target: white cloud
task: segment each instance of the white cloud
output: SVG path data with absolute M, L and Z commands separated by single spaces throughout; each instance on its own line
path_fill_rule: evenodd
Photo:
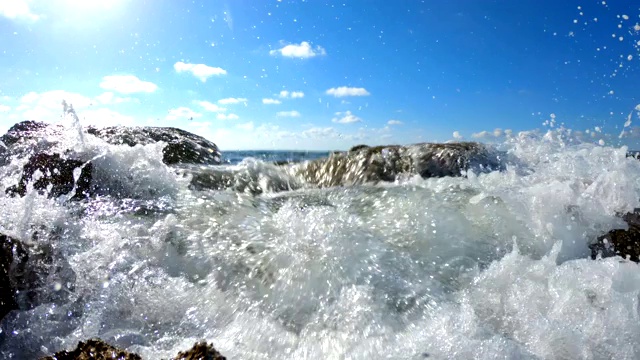
M 78 113 L 79 116 L 83 125 L 91 125 L 99 127 L 120 125 L 129 126 L 133 125 L 135 121 L 134 118 L 106 108 L 101 108 L 99 109 L 87 109 Z
M 328 138 L 335 137 L 339 136 L 339 134 L 334 128 L 330 127 L 326 127 L 322 128 L 318 127 L 314 127 L 304 131 L 301 133 L 303 137 L 316 138 Z
M 111 76 L 105 76 L 100 84 L 100 87 L 106 90 L 112 90 L 118 92 L 127 94 L 131 93 L 146 92 L 148 93 L 153 92 L 157 89 L 157 85 L 151 82 L 143 81 L 132 75 L 113 75 Z
M 246 103 L 249 101 L 245 98 L 227 98 L 219 100 L 218 99 L 218 103 L 225 105 L 230 104 Z
M 249 123 L 238 124 L 236 127 L 240 129 L 242 129 L 248 131 L 252 131 L 254 128 L 255 127 L 253 122 L 247 122 Z
M 389 125 L 402 125 L 403 123 L 402 121 L 396 120 L 390 120 L 386 123 Z
M 487 131 L 480 131 L 482 132 L 474 133 L 470 136 L 475 139 L 484 139 L 489 138 L 493 136 L 493 134 Z
M 7 112 L 9 112 L 11 109 L 11 107 L 9 106 L 0 104 L 0 113 Z
M 371 94 L 364 88 L 348 87 L 342 86 L 344 87 L 331 88 L 326 91 L 326 94 L 331 95 L 335 97 L 358 96 L 367 96 Z
M 263 100 L 262 98 L 262 103 L 265 104 L 281 104 L 281 101 L 276 99 L 268 98 L 264 98 Z
M 16 108 L 17 111 L 30 110 L 35 111 L 38 113 L 53 111 L 57 114 L 61 114 L 63 108 L 61 104 L 63 100 L 73 105 L 75 109 L 85 108 L 92 104 L 92 99 L 83 95 L 62 90 L 53 90 L 41 93 L 30 92 L 21 97 L 19 101 L 21 105 Z
M 189 108 L 185 107 L 178 107 L 180 108 L 170 109 L 166 118 L 167 120 L 188 119 L 198 118 L 202 116 L 202 114 L 194 111 Z
M 298 111 L 294 110 L 290 111 L 281 111 L 276 114 L 279 117 L 300 117 L 301 115 Z
M 454 139 L 459 140 L 463 139 L 463 136 L 461 135 L 459 131 L 454 131 L 452 135 Z
M 194 76 L 203 82 L 206 82 L 207 79 L 212 76 L 217 76 L 226 75 L 227 71 L 221 68 L 217 67 L 211 67 L 204 64 L 193 64 L 181 62 L 174 63 L 174 69 L 179 73 L 186 72 L 190 72 Z
M 239 116 L 235 114 L 231 113 L 232 114 L 224 114 L 220 113 L 215 117 L 219 120 L 235 120 L 239 119 Z
M 326 52 L 324 48 L 316 45 L 315 50 L 308 41 L 304 41 L 299 44 L 290 44 L 276 50 L 271 50 L 270 53 L 272 55 L 280 54 L 285 57 L 298 58 L 309 58 L 322 55 L 326 55 Z
M 138 100 L 130 97 L 120 97 L 116 96 L 113 92 L 105 92 L 95 97 L 95 99 L 98 103 L 106 105 L 117 104 L 127 102 L 135 102 Z
M 346 124 L 351 123 L 360 122 L 363 120 L 362 119 L 352 114 L 350 110 L 345 112 L 336 112 L 335 115 L 338 116 L 332 119 L 332 122 L 337 123 Z
M 486 131 L 482 131 L 471 135 L 472 138 L 482 140 L 494 140 L 500 138 L 506 137 L 510 137 L 513 135 L 513 131 L 511 129 L 507 129 L 503 130 L 501 128 L 497 128 L 492 131 L 493 132 Z
M 32 12 L 29 6 L 28 1 L 22 0 L 0 0 L 0 16 L 2 16 L 10 19 L 19 20 L 17 19 L 24 20 L 35 21 L 39 20 L 40 16 Z
M 302 98 L 304 97 L 304 93 L 301 91 L 294 91 L 290 92 L 286 90 L 284 90 L 279 93 L 279 97 L 282 98 L 289 98 L 293 99 L 298 98 Z
M 206 101 L 194 101 L 194 103 L 200 106 L 205 110 L 211 112 L 224 112 L 228 109 L 219 106 L 219 105 Z

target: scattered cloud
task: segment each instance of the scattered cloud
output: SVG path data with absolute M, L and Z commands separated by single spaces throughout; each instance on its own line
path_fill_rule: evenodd
M 331 95 L 335 97 L 358 96 L 367 96 L 371 94 L 364 88 L 348 87 L 342 86 L 344 87 L 331 88 L 326 91 L 326 94 Z
M 0 16 L 5 17 L 9 19 L 16 20 L 22 20 L 35 21 L 39 20 L 41 16 L 34 13 L 30 9 L 28 1 L 24 0 L 0 0 Z
M 198 118 L 202 116 L 202 114 L 194 111 L 189 108 L 185 107 L 181 107 L 169 110 L 168 114 L 166 117 L 167 120 L 188 119 Z
M 335 113 L 336 117 L 332 119 L 332 122 L 336 123 L 347 124 L 351 123 L 360 122 L 362 121 L 362 119 L 352 114 L 350 110 L 345 112 L 337 112 Z
M 289 98 L 293 99 L 298 98 L 302 98 L 304 97 L 304 93 L 301 91 L 292 91 L 292 92 L 285 90 L 284 90 L 279 93 L 279 97 L 282 98 Z
M 20 98 L 20 105 L 16 110 L 39 108 L 45 108 L 54 110 L 60 114 L 62 111 L 62 102 L 63 100 L 72 105 L 77 109 L 87 107 L 92 104 L 92 99 L 83 95 L 62 90 L 53 90 L 41 93 L 29 92 Z
M 133 117 L 125 115 L 110 109 L 101 108 L 99 109 L 86 109 L 77 114 L 79 116 L 83 125 L 92 125 L 97 127 L 101 127 L 118 125 L 129 126 L 134 125 L 135 120 Z
M 308 41 L 304 41 L 299 44 L 289 44 L 279 49 L 270 51 L 270 55 L 275 55 L 279 54 L 285 57 L 296 58 L 310 58 L 312 57 L 326 55 L 325 49 L 319 46 L 313 47 Z
M 303 137 L 314 138 L 318 138 L 322 139 L 327 138 L 338 137 L 339 133 L 332 127 L 323 127 L 325 128 L 318 127 L 314 127 L 304 131 L 301 133 Z
M 396 120 L 390 120 L 386 123 L 389 125 L 402 125 L 403 123 L 402 121 Z
M 454 131 L 452 135 L 454 139 L 459 140 L 463 139 L 463 136 L 461 135 L 459 131 Z
M 245 103 L 245 104 L 249 101 L 245 98 L 227 98 L 219 100 L 218 99 L 218 103 L 221 104 L 225 105 L 232 104 Z
M 194 64 L 181 62 L 177 62 L 174 64 L 174 68 L 177 73 L 189 72 L 201 81 L 205 83 L 207 79 L 212 76 L 217 76 L 226 75 L 227 71 L 219 67 L 213 67 L 203 64 Z
M 246 122 L 248 123 L 238 124 L 236 127 L 240 129 L 242 129 L 248 131 L 252 131 L 255 127 L 254 123 L 252 122 Z
M 155 91 L 158 87 L 154 83 L 143 81 L 133 75 L 112 75 L 110 76 L 105 76 L 100 84 L 100 87 L 106 90 L 112 90 L 117 92 L 126 94 L 143 92 L 150 93 Z
M 301 115 L 298 111 L 294 110 L 290 111 L 281 111 L 276 114 L 279 117 L 300 117 Z
M 228 109 L 219 106 L 219 105 L 212 103 L 208 101 L 194 101 L 194 103 L 200 106 L 205 110 L 211 112 L 224 112 Z
M 281 104 L 281 101 L 277 99 L 267 98 L 263 98 L 262 101 L 263 104 Z
M 219 120 L 235 120 L 239 119 L 239 116 L 235 114 L 232 113 L 228 114 L 219 113 L 216 117 Z
M 508 137 L 512 136 L 513 132 L 511 129 L 505 129 L 505 130 L 498 128 L 497 128 L 492 131 L 483 131 L 476 133 L 472 133 L 471 137 L 478 140 L 493 140 L 504 137 Z
M 112 92 L 105 92 L 95 97 L 95 100 L 99 103 L 105 105 L 109 105 L 122 103 L 129 102 L 137 102 L 137 99 L 136 99 L 129 97 L 121 97 L 117 96 Z
M 0 104 L 0 113 L 5 113 L 10 111 L 11 109 L 11 107 L 9 106 Z

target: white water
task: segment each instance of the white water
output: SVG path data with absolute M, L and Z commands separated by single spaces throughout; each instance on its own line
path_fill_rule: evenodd
M 96 336 L 150 359 L 166 358 L 204 338 L 230 359 L 500 359 L 640 359 L 640 273 L 638 265 L 618 258 L 590 261 L 588 243 L 613 227 L 625 227 L 616 214 L 640 207 L 640 161 L 625 157 L 627 149 L 568 143 L 561 130 L 541 136 L 518 135 L 500 146 L 509 152 L 510 164 L 506 171 L 459 178 L 409 179 L 401 183 L 329 189 L 308 189 L 255 196 L 231 191 L 190 191 L 184 178 L 162 164 L 161 145 L 129 147 L 108 145 L 86 133 L 75 149 L 87 159 L 94 158 L 95 180 L 109 188 L 89 203 L 67 203 L 30 192 L 23 198 L 0 197 L 0 230 L 26 240 L 40 227 L 57 233 L 54 245 L 66 255 L 78 278 L 71 303 L 57 306 L 49 304 L 8 316 L 1 325 L 6 337 L 0 350 L 3 357 L 21 359 L 74 347 L 78 341 Z M 4 168 L 4 186 L 17 182 L 17 163 Z M 274 169 L 248 161 L 249 172 Z

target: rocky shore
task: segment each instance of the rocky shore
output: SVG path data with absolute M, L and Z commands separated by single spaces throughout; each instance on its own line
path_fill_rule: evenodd
M 326 158 L 295 164 L 271 164 L 267 170 L 286 174 L 271 177 L 273 191 L 283 191 L 306 187 L 331 187 L 395 181 L 403 177 L 418 176 L 423 178 L 453 176 L 464 176 L 467 171 L 483 172 L 504 170 L 505 165 L 500 154 L 480 143 L 462 142 L 462 143 L 398 145 L 370 147 L 362 144 L 346 152 L 332 154 Z M 69 201 L 80 201 L 93 196 L 102 186 L 93 178 L 94 170 L 93 159 L 59 143 L 61 127 L 33 121 L 27 121 L 14 125 L 0 140 L 0 165 L 6 165 L 19 158 L 26 160 L 19 170 L 18 182 L 4 189 L 9 196 L 24 196 L 32 189 L 53 198 L 67 196 Z M 63 304 L 68 301 L 68 295 L 74 291 L 75 273 L 54 247 L 43 245 L 36 239 L 24 239 L 12 234 L 0 234 L 0 319 L 15 310 L 28 310 L 45 303 Z M 245 173 L 217 170 L 211 167 L 204 169 L 199 165 L 220 165 L 222 155 L 215 144 L 197 135 L 176 128 L 133 128 L 117 127 L 100 129 L 86 128 L 86 134 L 97 137 L 111 144 L 142 145 L 163 142 L 163 162 L 177 172 L 186 171 L 192 178 L 191 186 L 198 189 L 231 189 L 256 195 L 262 193 L 265 182 L 259 180 L 260 173 Z M 640 212 L 621 214 L 629 229 L 614 229 L 594 240 L 590 246 L 593 260 L 599 257 L 620 256 L 635 262 L 640 262 Z M 96 338 L 80 343 L 75 350 L 59 352 L 44 359 L 141 359 L 138 355 L 115 348 Z M 210 344 L 198 343 L 188 351 L 179 353 L 175 359 L 225 359 Z M 55 235 L 36 233 L 49 241 L 55 241 Z

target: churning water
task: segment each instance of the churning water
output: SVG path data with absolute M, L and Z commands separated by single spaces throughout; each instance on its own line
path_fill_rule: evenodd
M 0 195 L 0 228 L 6 233 L 35 241 L 34 232 L 55 233 L 52 245 L 64 255 L 76 275 L 75 289 L 69 293 L 69 302 L 61 305 L 45 304 L 28 311 L 13 312 L 2 322 L 1 358 L 29 359 L 73 346 L 80 341 L 95 336 L 151 359 L 166 358 L 204 338 L 230 359 L 611 359 L 640 359 L 640 272 L 637 264 L 618 258 L 590 260 L 588 244 L 610 229 L 625 227 L 618 214 L 640 207 L 640 161 L 626 157 L 627 149 L 577 143 L 562 129 L 542 134 L 520 133 L 497 146 L 506 153 L 504 171 L 431 179 L 411 177 L 392 183 L 319 189 L 303 185 L 295 191 L 269 191 L 268 185 L 260 195 L 230 190 L 190 190 L 188 176 L 162 164 L 162 144 L 142 146 L 110 145 L 86 133 L 79 137 L 77 128 L 68 129 L 66 147 L 94 160 L 94 181 L 109 190 L 82 202 L 51 199 L 32 190 L 24 198 Z M 273 165 L 270 160 L 291 160 L 292 154 L 273 152 L 267 160 L 251 158 L 221 166 L 227 170 L 250 172 L 263 184 L 292 177 L 286 168 Z M 2 186 L 16 184 L 24 159 L 16 159 L 2 168 Z M 50 291 L 69 291 L 57 286 Z

